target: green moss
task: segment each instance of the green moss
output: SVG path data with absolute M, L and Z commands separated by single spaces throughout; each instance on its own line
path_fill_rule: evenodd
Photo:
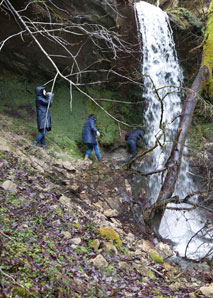
M 96 89 L 88 88 L 88 92 L 90 96 L 97 100 L 98 103 L 104 110 L 103 110 L 90 100 L 89 105 L 89 114 L 95 114 L 97 119 L 97 123 L 96 124 L 101 134 L 101 136 L 99 139 L 99 143 L 104 145 L 107 146 L 112 145 L 115 140 L 119 137 L 119 130 L 116 121 L 111 118 L 104 111 L 105 109 L 108 113 L 113 114 L 115 103 L 112 102 L 100 101 L 97 99 L 104 98 L 111 99 L 118 95 L 115 93 L 108 90 L 103 92 L 101 89 L 95 88 Z
M 55 90 L 55 93 L 53 105 L 51 109 L 53 131 L 50 133 L 55 134 L 60 136 L 64 135 L 68 137 L 73 141 L 81 141 L 81 132 L 84 122 L 86 121 L 88 112 L 87 107 L 87 98 L 83 95 L 76 91 L 73 91 L 72 112 L 70 108 L 70 98 L 69 89 L 65 86 Z
M 72 156 L 76 158 L 82 158 L 82 155 L 77 144 L 77 142 L 71 140 L 68 136 L 64 135 L 60 135 L 56 134 L 57 135 L 51 134 L 48 136 L 48 140 L 51 145 L 52 143 L 53 148 L 55 152 L 61 152 L 61 150 L 65 151 Z M 63 157 L 61 157 L 62 159 L 63 161 Z
M 122 243 L 119 236 L 112 228 L 100 227 L 98 230 L 98 231 L 100 234 L 100 235 L 104 236 L 108 239 L 116 242 L 118 247 L 120 248 L 122 244 Z
M 182 14 L 182 17 L 186 18 L 190 24 L 200 30 L 204 29 L 203 28 L 203 26 L 200 20 L 190 11 L 185 8 L 181 8 L 179 9 Z
M 213 136 L 213 132 L 212 123 L 202 120 L 202 122 L 200 119 L 199 124 L 199 130 L 197 126 L 193 125 L 191 127 L 189 131 L 188 138 L 189 144 L 190 149 L 196 152 L 199 152 L 203 150 L 205 145 L 205 140 L 208 144 L 208 142 L 212 142 Z
M 75 157 L 80 157 L 81 153 L 78 149 L 78 145 L 81 140 L 81 132 L 83 125 L 87 118 L 88 114 L 86 97 L 75 90 L 73 91 L 72 112 L 70 109 L 70 99 L 69 88 L 66 86 L 56 86 L 54 91 L 55 95 L 53 104 L 50 110 L 52 122 L 52 131 L 47 134 L 47 145 L 53 145 L 57 151 L 61 149 L 66 151 Z M 19 134 L 23 134 L 32 141 L 33 141 L 37 134 L 36 110 L 35 105 L 35 95 L 34 91 L 35 87 L 39 83 L 28 83 L 23 78 L 4 74 L 0 76 L 0 113 L 9 116 L 11 119 L 11 125 L 6 128 L 12 130 Z
M 163 263 L 163 259 L 157 255 L 152 252 L 149 252 L 149 254 L 156 263 Z
M 23 297 L 27 298 L 31 296 L 30 295 L 25 288 L 20 287 L 16 286 L 14 286 L 12 292 L 14 297 Z
M 95 99 L 97 99 L 103 110 L 85 95 L 74 88 L 72 95 L 72 104 L 70 100 L 69 86 L 65 85 L 61 85 L 56 83 L 54 93 L 55 94 L 52 107 L 50 109 L 52 124 L 52 130 L 47 134 L 46 138 L 48 147 L 52 147 L 56 151 L 66 151 L 71 155 L 77 158 L 81 158 L 85 149 L 83 146 L 81 134 L 84 123 L 87 119 L 89 114 L 93 113 L 97 115 L 97 126 L 101 133 L 99 140 L 100 146 L 111 146 L 116 140 L 120 138 L 120 132 L 117 122 L 104 112 L 105 110 L 120 120 L 130 124 L 141 123 L 141 117 L 139 109 L 132 105 L 98 100 L 104 98 L 114 100 L 121 100 L 118 90 L 111 90 L 104 88 L 87 88 L 86 92 Z M 9 116 L 11 120 L 11 124 L 6 128 L 14 131 L 20 135 L 24 135 L 31 142 L 33 142 L 38 132 L 37 129 L 35 99 L 35 86 L 44 84 L 41 82 L 28 82 L 26 79 L 19 76 L 14 76 L 10 74 L 0 74 L 0 113 Z M 50 86 L 47 86 L 47 90 L 50 91 Z
M 152 279 L 156 279 L 156 277 L 154 273 L 150 268 L 148 271 L 148 276 Z
M 179 25 L 180 29 L 185 30 L 189 27 L 189 25 L 193 26 L 198 32 L 202 33 L 203 31 L 203 25 L 199 19 L 190 11 L 185 8 L 178 8 L 174 9 L 170 9 L 166 11 L 173 16 L 177 24 Z
M 97 100 L 98 104 L 106 111 L 111 115 L 120 121 L 130 124 L 142 124 L 141 110 L 138 106 L 126 104 L 121 102 L 120 103 L 109 101 L 103 101 L 99 99 L 106 99 L 122 101 L 120 94 L 115 90 L 110 90 L 98 88 L 88 88 L 87 91 L 93 98 Z M 112 145 L 120 136 L 119 124 L 94 103 L 90 100 L 89 107 L 89 114 L 95 113 L 97 117 L 97 126 L 101 133 L 101 137 L 99 138 L 99 142 L 101 145 L 108 146 Z M 120 125 L 125 131 L 128 127 L 124 125 Z M 136 94 L 133 94 L 134 99 L 135 98 Z M 129 101 L 133 100 L 131 97 Z M 140 93 L 138 97 L 141 97 Z
M 212 73 L 213 65 L 213 5 L 212 3 L 209 9 L 209 16 L 208 21 L 207 28 L 205 32 L 205 36 L 204 38 L 205 42 L 203 48 L 204 56 L 202 65 L 207 67 L 208 69 L 208 80 L 202 86 L 205 93 L 208 94 L 208 97 L 211 98 L 213 97 L 213 77 Z
M 202 137 L 200 133 L 197 129 L 197 128 L 192 126 L 190 129 L 188 136 L 189 144 L 190 148 L 194 151 L 200 152 L 201 150 L 202 152 L 203 146 Z

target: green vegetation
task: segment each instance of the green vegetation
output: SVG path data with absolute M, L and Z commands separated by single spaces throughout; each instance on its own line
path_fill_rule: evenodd
M 120 248 L 122 245 L 122 243 L 119 236 L 112 228 L 101 227 L 98 229 L 98 233 L 100 233 L 100 235 L 105 237 L 105 238 L 116 242 L 117 246 Z
M 212 123 L 210 123 L 207 121 L 199 119 L 199 122 L 195 122 L 197 121 L 196 117 L 195 120 L 193 124 L 191 126 L 189 131 L 188 138 L 189 143 L 188 144 L 191 150 L 195 152 L 200 152 L 204 149 L 205 143 L 211 143 L 213 138 L 213 128 Z
M 97 118 L 97 126 L 101 134 L 100 143 L 106 145 L 112 145 L 112 144 L 115 139 L 119 137 L 119 130 L 117 125 L 115 121 L 108 116 L 103 110 L 92 102 L 90 102 L 88 108 L 89 106 L 89 114 L 95 114 Z M 114 103 L 110 102 L 99 101 L 98 99 L 103 98 L 115 98 L 115 93 L 114 93 L 110 91 L 105 91 L 103 95 L 97 90 L 89 88 L 88 91 L 90 95 L 91 96 L 95 98 L 100 106 L 107 111 L 108 111 L 113 114 L 115 105 Z
M 173 16 L 177 24 L 179 25 L 180 29 L 184 30 L 188 28 L 189 24 L 196 28 L 197 31 L 199 32 L 203 32 L 203 25 L 202 23 L 192 12 L 185 8 L 178 8 L 174 9 L 168 9 L 167 12 Z
M 205 76 L 207 76 L 207 77 L 203 83 L 202 88 L 207 96 L 208 98 L 212 99 L 213 95 L 213 76 L 212 72 L 213 62 L 213 3 L 211 0 L 211 2 L 208 13 L 208 21 L 204 39 L 205 41 L 203 47 L 203 57 L 202 66 L 208 67 L 207 68 L 205 72 Z
M 149 254 L 156 263 L 163 263 L 163 259 L 161 257 L 150 251 Z
M 138 123 L 142 120 L 139 114 L 139 108 L 135 111 L 132 110 L 134 106 L 108 101 L 100 101 L 104 98 L 121 100 L 118 92 L 101 88 L 89 88 L 85 91 L 98 102 L 102 108 L 98 107 L 94 102 L 85 95 L 74 89 L 72 95 L 72 101 L 70 100 L 69 87 L 65 85 L 61 86 L 56 84 L 54 91 L 55 94 L 52 107 L 50 107 L 52 123 L 52 131 L 48 132 L 47 137 L 47 146 L 53 147 L 54 152 L 59 152 L 65 150 L 72 156 L 77 158 L 81 158 L 82 154 L 85 150 L 81 137 L 81 133 L 84 122 L 87 120 L 89 114 L 95 113 L 97 117 L 97 126 L 101 133 L 99 140 L 100 146 L 110 146 L 120 137 L 119 132 L 119 128 L 117 122 L 107 115 L 104 111 L 105 110 L 122 121 L 132 124 Z M 34 89 L 38 82 L 28 82 L 21 77 L 2 74 L 0 77 L 0 113 L 10 117 L 11 122 L 8 128 L 20 135 L 24 135 L 31 143 L 36 138 L 37 132 L 35 97 Z M 51 86 L 47 86 L 48 92 Z

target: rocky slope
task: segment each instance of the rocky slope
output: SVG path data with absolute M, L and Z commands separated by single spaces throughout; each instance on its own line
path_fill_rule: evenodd
M 70 157 L 64 152 L 56 153 L 51 147 L 46 151 L 32 146 L 28 135 L 21 126 L 17 133 L 10 129 L 11 120 L 1 115 L 0 152 L 0 275 L 0 297 L 131 297 L 213 297 L 213 280 L 208 264 L 185 263 L 182 268 L 178 265 L 174 253 L 168 245 L 162 243 L 154 244 L 152 236 L 141 229 L 139 224 L 134 221 L 130 206 L 124 198 L 131 193 L 130 178 L 128 172 L 116 170 L 115 164 L 108 163 L 106 156 L 102 163 L 88 162 Z

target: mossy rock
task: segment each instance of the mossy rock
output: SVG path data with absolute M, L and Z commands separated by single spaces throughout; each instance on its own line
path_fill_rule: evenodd
M 153 252 L 149 252 L 149 254 L 156 263 L 163 263 L 164 261 L 162 260 L 164 259 L 154 253 Z
M 26 297 L 24 298 L 32 297 L 26 289 L 18 286 L 14 286 L 12 291 L 13 295 L 13 297 Z
M 179 7 L 179 8 L 168 10 L 167 11 L 170 16 L 176 24 L 181 30 L 187 30 L 192 27 L 196 30 L 197 33 L 202 34 L 203 32 L 203 25 L 201 21 L 190 11 L 185 8 L 183 8 Z
M 117 246 L 118 247 L 120 248 L 122 244 L 122 243 L 118 234 L 113 230 L 115 229 L 104 227 L 100 227 L 98 230 L 98 232 L 100 235 L 105 237 L 105 238 L 116 242 Z
M 150 277 L 152 279 L 156 279 L 156 277 L 154 273 L 150 268 L 148 271 L 148 275 L 147 273 L 148 277 Z

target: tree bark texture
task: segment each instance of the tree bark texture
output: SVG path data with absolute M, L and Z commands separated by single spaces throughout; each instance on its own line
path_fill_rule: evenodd
M 204 40 L 205 40 L 203 48 L 203 66 L 206 66 L 207 70 L 206 69 L 206 74 L 208 74 L 208 78 L 203 84 L 202 88 L 205 93 L 210 100 L 212 101 L 213 95 L 213 0 L 211 0 L 211 1 L 208 13 L 208 21 L 205 33 Z

